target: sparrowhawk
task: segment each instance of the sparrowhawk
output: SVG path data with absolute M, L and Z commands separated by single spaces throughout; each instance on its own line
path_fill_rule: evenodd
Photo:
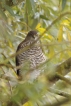
M 30 62 L 30 68 L 36 69 L 35 68 L 37 65 L 39 65 L 42 63 L 46 60 L 46 58 L 42 50 L 42 48 L 41 48 L 40 39 L 36 41 L 36 42 L 35 41 L 36 39 L 38 39 L 38 34 L 37 34 L 37 31 L 31 31 L 27 35 L 24 41 L 23 41 L 19 44 L 16 52 L 24 48 L 26 48 L 28 46 L 30 47 L 26 50 L 16 56 L 16 66 L 18 66 L 22 64 L 24 65 L 24 63 L 25 61 L 29 61 Z M 20 69 L 17 70 L 17 75 L 20 75 L 21 74 Z M 29 45 L 33 44 L 31 47 Z M 33 42 L 35 42 L 34 45 Z M 24 68 L 23 71 L 24 71 Z

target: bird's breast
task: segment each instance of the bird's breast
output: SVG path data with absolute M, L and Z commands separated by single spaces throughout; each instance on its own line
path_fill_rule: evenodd
M 19 64 L 23 64 L 25 60 L 26 61 L 29 61 L 30 63 L 30 68 L 32 68 L 36 67 L 36 66 L 41 64 L 41 63 L 45 62 L 46 58 L 44 55 L 40 46 L 36 47 L 37 46 L 32 46 L 34 47 L 30 48 L 22 53 L 21 52 L 18 56 L 19 62 Z

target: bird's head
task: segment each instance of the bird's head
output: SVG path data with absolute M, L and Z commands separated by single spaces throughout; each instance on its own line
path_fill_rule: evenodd
M 31 40 L 36 40 L 38 37 L 37 31 L 32 31 L 28 32 L 28 33 L 26 38 L 33 39 Z

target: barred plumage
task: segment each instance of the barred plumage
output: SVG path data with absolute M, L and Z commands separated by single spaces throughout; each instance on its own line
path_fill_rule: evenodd
M 40 45 L 40 41 L 38 40 L 34 45 L 22 53 L 20 53 L 20 54 L 16 56 L 16 65 L 18 66 L 22 64 L 24 64 L 25 61 L 29 61 L 30 63 L 30 68 L 34 68 L 38 65 L 39 65 L 45 61 L 46 59 L 43 53 Z M 17 50 L 18 52 L 21 48 L 22 49 L 28 46 L 34 42 L 38 37 L 38 35 L 36 31 L 30 31 L 27 35 L 24 41 L 21 42 L 18 47 Z M 20 75 L 20 70 L 17 70 L 17 75 Z

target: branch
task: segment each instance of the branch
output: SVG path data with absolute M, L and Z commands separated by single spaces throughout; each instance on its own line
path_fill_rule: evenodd
M 49 91 L 55 94 L 65 97 L 70 99 L 71 98 L 71 94 L 66 93 L 66 90 L 65 92 L 54 88 L 49 87 L 51 88 L 47 88 Z
M 55 81 L 59 80 L 59 79 L 63 80 L 69 84 L 71 84 L 71 81 L 68 79 L 64 77 L 62 76 L 64 76 L 70 72 L 71 70 L 71 58 L 70 58 L 66 60 L 60 64 L 59 64 L 55 66 L 54 65 L 54 70 L 51 70 L 48 74 L 47 76 L 49 80 L 54 82 Z

